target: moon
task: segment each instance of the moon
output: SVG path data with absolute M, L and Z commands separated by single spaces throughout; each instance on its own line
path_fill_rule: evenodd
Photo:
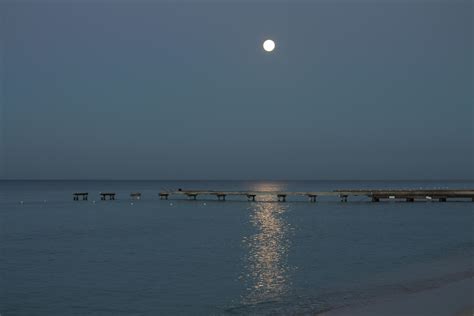
M 274 50 L 275 48 L 275 42 L 273 40 L 269 39 L 268 39 L 263 42 L 263 47 L 265 51 L 270 52 Z

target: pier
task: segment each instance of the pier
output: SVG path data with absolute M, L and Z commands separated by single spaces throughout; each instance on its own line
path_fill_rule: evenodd
M 169 195 L 170 194 L 165 192 L 161 192 L 160 191 L 159 196 L 162 201 L 163 199 L 167 200 Z
M 102 200 L 107 200 L 107 198 L 110 200 L 115 200 L 115 195 L 117 194 L 110 192 L 106 192 L 108 193 L 100 193 L 101 199 Z
M 430 189 L 426 190 L 422 189 L 381 189 L 361 190 L 345 189 L 341 190 L 314 192 L 282 191 L 226 191 L 204 190 L 184 190 L 161 192 L 159 193 L 160 199 L 167 199 L 172 196 L 183 196 L 193 200 L 197 200 L 198 196 L 204 196 L 206 197 L 215 196 L 218 201 L 225 201 L 227 196 L 237 196 L 246 197 L 248 201 L 254 202 L 258 200 L 257 196 L 274 196 L 278 202 L 287 202 L 287 198 L 294 197 L 306 197 L 309 202 L 315 203 L 318 197 L 332 197 L 339 198 L 341 202 L 349 202 L 350 198 L 359 197 L 364 197 L 373 202 L 388 201 L 393 200 L 410 202 L 421 201 L 431 201 L 446 202 L 450 199 L 469 201 L 474 202 L 474 189 Z
M 77 193 L 73 193 L 73 200 L 78 201 L 80 196 L 82 199 L 83 200 L 88 200 L 88 192 L 75 192 Z
M 140 200 L 141 198 L 141 193 L 139 192 L 132 192 L 130 195 L 131 199 L 134 200 Z

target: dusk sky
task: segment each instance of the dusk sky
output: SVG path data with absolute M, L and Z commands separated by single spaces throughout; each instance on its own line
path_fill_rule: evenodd
M 0 1 L 0 116 L 0 178 L 19 179 L 474 179 L 473 84 L 473 1 L 444 1 L 266 2 L 191 2 L 33 1 Z M 276 41 L 276 49 L 270 53 L 263 51 L 262 42 L 268 37 Z

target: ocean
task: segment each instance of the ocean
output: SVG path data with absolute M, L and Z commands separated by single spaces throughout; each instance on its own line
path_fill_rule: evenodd
M 219 201 L 215 198 L 198 197 L 197 202 L 181 198 L 159 199 L 158 191 L 169 189 L 182 189 L 320 191 L 338 189 L 394 188 L 474 188 L 474 181 L 398 181 L 394 182 L 374 181 L 0 181 L 0 315 L 185 315 L 312 314 L 399 293 L 419 291 L 474 276 L 473 202 L 449 201 L 445 203 L 427 201 L 410 203 L 391 201 L 373 203 L 364 198 L 350 198 L 347 204 L 329 196 L 311 204 L 305 198 L 290 198 L 285 202 L 276 202 L 274 196 L 263 196 L 253 203 L 237 197 L 227 197 L 227 201 Z M 89 201 L 73 201 L 72 192 L 89 192 Z M 100 201 L 99 192 L 117 192 L 115 201 Z M 143 193 L 140 201 L 132 201 L 128 195 L 136 191 Z

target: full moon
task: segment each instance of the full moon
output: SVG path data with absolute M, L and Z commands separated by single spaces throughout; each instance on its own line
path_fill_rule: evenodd
M 269 39 L 268 39 L 263 42 L 263 47 L 265 51 L 270 52 L 274 50 L 275 48 L 275 42 L 273 40 Z

